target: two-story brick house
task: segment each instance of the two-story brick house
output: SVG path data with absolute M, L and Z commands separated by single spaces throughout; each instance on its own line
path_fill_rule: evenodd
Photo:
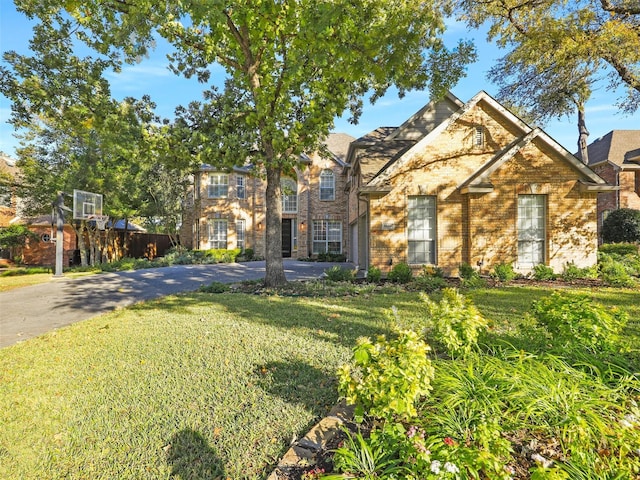
M 612 185 L 618 186 L 619 190 L 604 192 L 598 195 L 598 223 L 600 232 L 603 220 L 610 211 L 622 208 L 626 208 L 640 210 L 640 130 L 614 130 L 590 143 L 587 149 L 589 166 L 599 175 Z M 576 154 L 580 159 L 580 154 Z
M 487 270 L 500 263 L 510 263 L 524 273 L 540 263 L 560 271 L 570 261 L 581 267 L 596 264 L 597 247 L 597 193 L 612 192 L 616 189 L 540 129 L 530 127 L 485 92 L 480 92 L 465 104 L 451 94 L 424 106 L 399 127 L 382 127 L 356 140 L 338 133 L 327 138 L 327 152 L 304 156 L 294 178 L 283 178 L 283 256 L 306 257 L 326 252 L 341 253 L 364 270 L 371 264 L 387 272 L 398 262 L 406 262 L 418 269 L 425 265 L 436 265 L 452 276 L 463 262 Z M 265 184 L 243 167 L 226 174 L 205 166 L 195 175 L 191 214 L 184 217 L 183 243 L 194 248 L 253 248 L 257 255 L 264 255 Z
M 348 250 L 345 241 L 346 218 L 345 185 L 346 180 L 344 159 L 350 143 L 354 138 L 345 134 L 330 134 L 325 143 L 326 149 L 309 155 L 303 155 L 294 175 L 282 177 L 282 256 L 300 258 L 325 253 L 346 254 Z M 265 182 L 253 173 L 250 166 L 235 168 L 230 172 L 221 171 L 204 164 L 194 176 L 193 189 L 189 196 L 181 230 L 181 241 L 183 245 L 197 249 L 221 248 L 226 249 L 253 249 L 257 256 L 265 255 Z
M 540 129 L 532 128 L 483 91 L 464 104 L 452 95 L 426 105 L 399 128 L 381 128 L 351 144 L 347 157 L 350 166 L 348 223 L 353 253 L 352 258 L 361 268 L 370 264 L 388 272 L 397 262 L 406 262 L 417 268 L 427 264 L 440 266 L 447 274 L 457 274 L 461 262 L 487 270 L 500 263 L 510 263 L 525 273 L 538 264 L 546 264 L 559 271 L 570 261 L 581 267 L 596 264 L 597 242 L 596 202 L 598 193 L 615 189 Z

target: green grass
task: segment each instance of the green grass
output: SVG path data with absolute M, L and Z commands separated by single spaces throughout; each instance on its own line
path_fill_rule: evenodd
M 357 337 L 389 333 L 394 305 L 397 309 L 395 316 L 410 324 L 425 314 L 418 294 L 395 292 L 316 298 L 250 295 L 234 293 L 211 294 L 195 293 L 168 297 L 85 321 L 0 351 L 0 478 L 41 479 L 265 479 L 295 436 L 301 436 L 336 403 L 336 368 L 350 359 Z M 493 321 L 493 335 L 515 331 L 511 326 L 521 322 L 532 300 L 551 294 L 550 289 L 511 287 L 468 292 L 480 311 Z M 604 289 L 592 292 L 598 301 L 626 309 L 632 319 L 628 333 L 640 338 L 640 295 L 639 291 Z M 488 369 L 485 392 L 490 400 L 492 372 Z

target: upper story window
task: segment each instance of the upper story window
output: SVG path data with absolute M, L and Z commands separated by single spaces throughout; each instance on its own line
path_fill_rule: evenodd
M 289 178 L 281 178 L 282 200 L 282 209 L 283 213 L 297 213 L 297 183 L 293 180 Z
M 474 130 L 474 146 L 476 146 L 480 147 L 484 145 L 485 137 L 484 127 L 480 126 L 476 126 Z
M 335 200 L 335 176 L 333 171 L 329 169 L 324 169 L 320 175 L 320 201 L 330 201 Z
M 246 192 L 245 177 L 242 175 L 237 175 L 236 178 L 236 195 L 238 199 L 245 199 L 246 197 Z
M 228 174 L 209 174 L 208 195 L 209 198 L 224 198 L 228 196 L 229 181 Z

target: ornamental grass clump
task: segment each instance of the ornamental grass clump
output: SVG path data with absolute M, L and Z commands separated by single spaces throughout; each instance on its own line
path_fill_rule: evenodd
M 432 300 L 428 295 L 420 295 L 426 307 L 428 316 L 424 334 L 431 342 L 441 345 L 451 357 L 464 356 L 476 348 L 480 332 L 487 328 L 488 322 L 480 313 L 474 305 L 455 289 L 447 288 L 442 291 L 442 298 L 438 301 Z
M 431 348 L 413 331 L 405 330 L 398 333 L 397 337 L 389 339 L 381 335 L 374 343 L 368 338 L 361 338 L 354 350 L 353 365 L 345 365 L 339 369 L 339 392 L 349 404 L 355 405 L 355 415 L 357 420 L 362 421 L 365 415 L 385 419 L 390 419 L 396 416 L 410 418 L 416 415 L 416 404 L 419 399 L 429 393 L 434 370 L 427 355 Z

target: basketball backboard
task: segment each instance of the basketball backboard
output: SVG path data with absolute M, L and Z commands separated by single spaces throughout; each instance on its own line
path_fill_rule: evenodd
M 73 198 L 73 218 L 79 220 L 87 220 L 98 216 L 102 216 L 102 211 L 103 195 L 74 189 Z

